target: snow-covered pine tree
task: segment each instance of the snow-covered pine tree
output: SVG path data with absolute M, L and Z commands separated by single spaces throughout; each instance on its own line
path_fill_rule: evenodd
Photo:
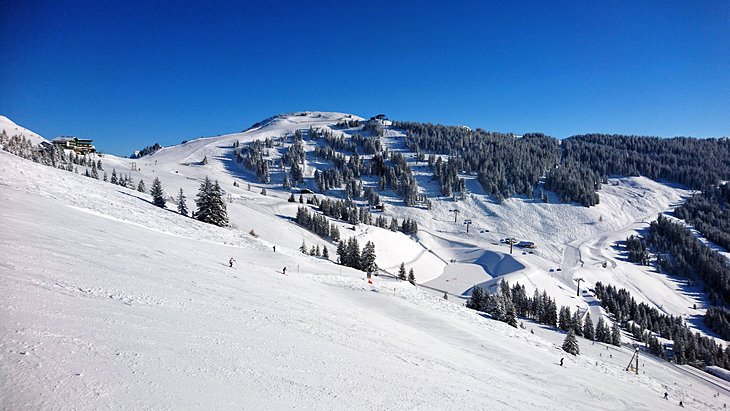
M 194 214 L 195 218 L 201 221 L 218 226 L 227 226 L 228 220 L 226 209 L 226 205 L 222 197 L 222 191 L 218 182 L 212 183 L 210 179 L 206 176 L 205 180 L 201 185 L 196 200 L 197 209 Z
M 159 207 L 165 207 L 166 200 L 165 200 L 163 188 L 162 187 L 159 178 L 155 178 L 152 184 L 150 192 L 153 198 L 153 204 Z
M 483 311 L 484 307 L 483 306 L 483 299 L 484 297 L 481 288 L 475 285 L 472 289 L 471 295 L 469 299 L 466 303 L 466 307 L 472 309 L 479 311 Z
M 345 265 L 346 257 L 346 252 L 344 242 L 340 241 L 338 244 L 336 251 L 336 255 L 338 256 L 337 262 L 340 264 Z
M 589 312 L 587 312 L 586 315 L 584 322 L 583 329 L 583 334 L 584 338 L 591 340 L 595 339 L 595 332 L 591 317 Z
M 614 322 L 611 331 L 611 344 L 618 346 L 622 345 L 621 344 L 621 332 L 619 327 L 616 322 Z
M 391 221 L 389 229 L 394 232 L 400 231 L 399 230 L 399 228 L 397 218 L 393 217 Z
M 300 247 L 299 246 L 299 251 L 304 254 L 307 254 L 307 248 L 304 238 Z
M 375 250 L 375 246 L 373 242 L 368 241 L 363 249 L 361 257 L 362 266 L 364 271 L 369 272 L 373 272 L 377 270 L 377 266 L 375 262 L 376 258 Z
M 362 270 L 362 265 L 361 254 L 359 244 L 355 237 L 351 237 L 347 240 L 346 251 L 349 262 L 348 266 L 358 269 Z
M 137 187 L 137 191 L 140 192 L 144 193 L 146 192 L 146 188 L 143 180 L 141 178 L 140 180 Z
M 325 244 L 322 249 L 322 257 L 326 259 L 329 259 L 329 252 Z
M 188 211 L 186 203 L 186 198 L 184 195 L 183 190 L 184 189 L 180 188 L 177 200 L 178 209 L 179 213 L 185 216 L 188 216 Z
M 408 277 L 408 281 L 413 285 L 416 285 L 416 281 L 414 271 L 412 267 L 409 271 Z
M 564 331 L 568 331 L 571 327 L 572 321 L 569 308 L 562 305 L 559 314 L 558 327 Z
M 506 310 L 504 302 L 504 298 L 500 291 L 498 291 L 494 294 L 486 296 L 486 303 L 485 311 L 491 315 L 493 319 L 500 321 L 504 321 L 506 317 Z
M 405 265 L 404 267 L 404 262 L 402 262 L 399 268 L 398 275 L 398 279 L 404 281 L 407 279 Z
M 571 329 L 566 336 L 563 343 L 562 348 L 565 352 L 574 355 L 579 355 L 579 348 L 577 340 L 574 333 L 572 329 Z
M 595 340 L 599 341 L 600 342 L 607 342 L 607 339 L 610 337 L 606 335 L 606 327 L 605 322 L 602 316 L 601 316 L 598 321 L 595 332 Z
M 513 327 L 517 328 L 517 319 L 515 306 L 511 300 L 507 299 L 505 302 L 506 309 L 505 312 L 505 322 Z
M 580 311 L 577 309 L 575 313 L 573 315 L 571 322 L 571 327 L 575 334 L 579 336 L 583 336 L 583 323 L 582 319 L 580 315 Z
M 114 184 L 118 184 L 118 180 L 117 176 L 116 171 L 117 170 L 113 169 L 110 181 L 110 183 Z

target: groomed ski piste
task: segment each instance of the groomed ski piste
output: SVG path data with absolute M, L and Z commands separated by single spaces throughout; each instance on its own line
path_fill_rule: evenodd
M 298 252 L 300 244 L 335 246 L 289 221 L 300 203 L 291 203 L 275 179 L 262 196 L 261 185 L 236 166 L 229 153 L 232 143 L 277 136 L 311 126 L 330 127 L 347 114 L 311 112 L 301 115 L 278 116 L 247 132 L 194 140 L 136 160 L 103 155 L 104 170 L 143 179 L 148 187 L 156 176 L 170 195 L 183 188 L 190 206 L 203 177 L 217 178 L 230 198 L 228 209 L 232 227 L 218 228 L 179 215 L 170 203 L 167 210 L 152 206 L 150 195 L 39 164 L 0 151 L 0 383 L 1 409 L 224 409 L 228 408 L 405 409 L 668 409 L 683 401 L 685 408 L 722 409 L 730 394 L 727 383 L 706 373 L 643 356 L 638 375 L 625 371 L 634 350 L 633 346 L 615 347 L 578 338 L 582 355 L 574 357 L 559 349 L 565 334 L 526 321 L 518 330 L 468 309 L 461 304 L 474 284 L 490 285 L 501 277 L 549 292 L 560 305 L 595 310 L 589 291 L 577 298 L 573 278 L 583 277 L 585 289 L 598 280 L 628 289 L 637 298 L 674 315 L 700 315 L 702 303 L 678 281 L 625 262 L 615 244 L 682 200 L 687 191 L 641 178 L 616 178 L 601 191 L 601 204 L 591 208 L 514 198 L 497 205 L 474 186 L 463 201 L 434 200 L 432 210 L 399 208 L 396 198 L 388 199 L 387 216 L 417 218 L 420 231 L 414 238 L 371 226 L 340 224 L 343 239 L 352 234 L 375 242 L 379 266 L 393 273 L 402 261 L 416 272 L 419 287 L 381 275 L 368 285 L 364 273 Z M 516 247 L 513 254 L 499 240 L 508 236 L 539 243 L 534 255 Z M 474 221 L 468 236 L 453 220 L 453 208 Z M 387 129 L 386 136 L 397 141 L 398 130 Z

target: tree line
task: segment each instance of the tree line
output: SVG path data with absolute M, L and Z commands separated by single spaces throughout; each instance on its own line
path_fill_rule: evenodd
M 730 251 L 730 184 L 724 183 L 707 189 L 693 196 L 680 206 L 676 208 L 674 212 L 675 216 L 686 221 L 703 234 L 708 240 Z
M 675 362 L 679 364 L 690 364 L 701 369 L 707 365 L 715 365 L 730 370 L 730 347 L 723 349 L 722 345 L 717 344 L 713 338 L 704 337 L 697 333 L 693 333 L 691 329 L 684 324 L 682 318 L 678 316 L 669 316 L 644 303 L 637 303 L 627 290 L 617 288 L 611 285 L 604 286 L 601 282 L 597 282 L 595 286 L 596 297 L 600 300 L 603 307 L 629 332 L 638 340 L 645 342 L 652 353 L 662 358 L 667 358 L 668 351 L 658 337 L 672 341 L 671 351 Z

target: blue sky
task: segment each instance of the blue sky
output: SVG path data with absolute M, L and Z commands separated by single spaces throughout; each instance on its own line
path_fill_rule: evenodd
M 683 135 L 713 137 L 730 135 L 730 1 L 471 2 L 325 2 L 201 2 L 197 5 L 154 1 L 40 2 L 5 0 L 0 17 L 0 113 L 48 138 L 64 134 L 94 139 L 100 150 L 122 155 L 155 142 L 168 146 L 190 138 L 239 131 L 255 122 L 278 113 L 305 110 L 343 111 L 368 116 L 383 112 L 393 119 L 434 122 L 518 133 L 537 131 L 561 138 L 580 133 L 597 132 L 668 136 Z

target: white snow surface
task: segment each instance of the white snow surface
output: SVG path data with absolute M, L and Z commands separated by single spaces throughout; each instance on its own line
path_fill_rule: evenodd
M 728 393 L 725 383 L 703 373 L 646 358 L 646 374 L 635 375 L 623 372 L 633 348 L 611 348 L 613 358 L 606 358 L 606 347 L 580 339 L 582 356 L 565 358 L 567 367 L 559 368 L 563 334 L 527 323 L 527 329 L 515 329 L 462 308 L 460 298 L 475 284 L 493 285 L 501 277 L 549 292 L 563 305 L 589 310 L 594 321 L 603 313 L 590 292 L 575 296 L 575 277 L 585 278 L 584 289 L 598 280 L 630 289 L 633 296 L 675 314 L 699 315 L 703 311 L 686 308 L 701 299 L 677 281 L 626 262 L 612 245 L 645 226 L 658 212 L 671 208 L 687 191 L 641 178 L 616 178 L 601 191 L 601 205 L 589 209 L 566 204 L 544 204 L 517 198 L 498 205 L 474 188 L 464 201 L 434 200 L 432 210 L 401 208 L 389 199 L 386 215 L 418 220 L 420 232 L 413 237 L 370 226 L 339 224 L 342 236 L 375 241 L 379 267 L 394 273 L 401 261 L 414 268 L 418 282 L 438 289 L 428 290 L 380 276 L 368 285 L 364 273 L 299 253 L 300 243 L 327 245 L 334 259 L 334 245 L 285 220 L 295 215 L 299 203 L 288 203 L 279 183 L 258 184 L 231 160 L 232 144 L 289 133 L 312 126 L 327 128 L 351 114 L 311 112 L 276 116 L 243 133 L 198 139 L 135 160 L 103 155 L 104 172 L 126 174 L 149 185 L 158 176 L 170 196 L 183 187 L 190 205 L 203 177 L 218 179 L 231 200 L 227 210 L 233 227 L 221 228 L 203 224 L 172 211 L 154 207 L 147 194 L 32 163 L 0 151 L 0 360 L 0 409 L 192 408 L 197 409 L 259 408 L 376 409 L 663 409 L 683 399 L 685 406 L 702 409 L 721 408 Z M 498 240 L 507 236 L 538 243 L 534 255 L 516 247 L 513 254 Z M 469 236 L 448 210 L 455 209 L 474 221 Z M 385 138 L 398 147 L 400 132 L 389 129 Z M 231 269 L 226 262 L 233 256 L 237 262 Z M 671 402 L 660 399 L 667 390 Z
M 8 118 L 4 116 L 0 115 L 0 134 L 3 130 L 10 137 L 17 135 L 25 137 L 28 140 L 34 145 L 37 145 L 47 140 L 36 133 L 30 130 L 18 125 Z

